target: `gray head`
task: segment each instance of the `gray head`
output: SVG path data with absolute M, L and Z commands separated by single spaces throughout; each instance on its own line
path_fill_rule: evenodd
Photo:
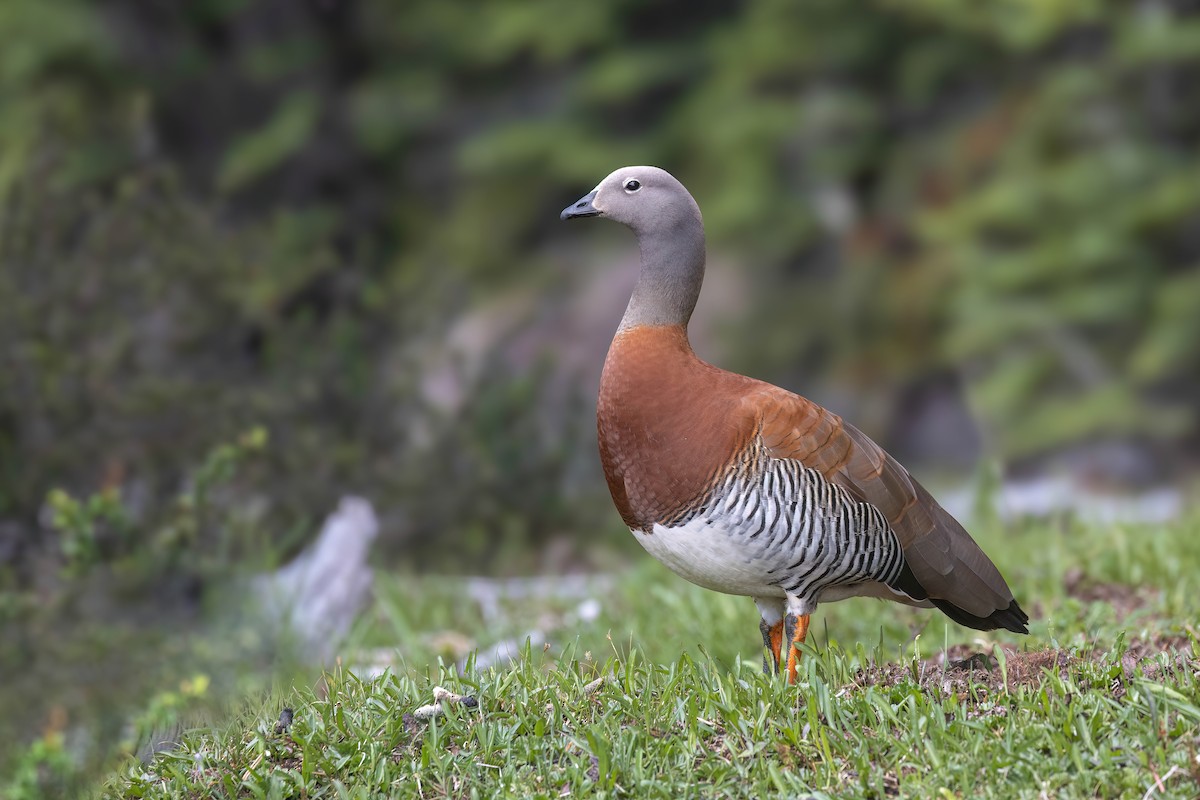
M 642 264 L 641 274 L 622 323 L 622 328 L 638 325 L 686 325 L 696 302 L 704 275 L 705 255 L 703 223 L 698 205 L 684 186 L 665 170 L 649 166 L 630 166 L 613 171 L 594 190 L 563 210 L 559 217 L 564 220 L 582 217 L 603 217 L 623 223 L 634 231 L 638 238 Z
M 564 220 L 581 217 L 599 216 L 623 223 L 640 236 L 657 232 L 665 232 L 681 226 L 692 227 L 701 222 L 701 214 L 698 206 L 686 188 L 667 171 L 651 166 L 627 166 L 612 172 L 591 192 L 562 211 L 560 218 Z

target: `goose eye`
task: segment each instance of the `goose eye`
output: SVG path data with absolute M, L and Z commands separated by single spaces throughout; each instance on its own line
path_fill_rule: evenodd
M 624 184 L 624 189 L 628 192 L 632 193 L 637 191 L 642 187 L 639 181 L 635 179 L 628 179 Z

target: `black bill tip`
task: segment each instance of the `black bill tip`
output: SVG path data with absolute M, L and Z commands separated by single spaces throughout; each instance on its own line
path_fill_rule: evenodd
M 601 213 L 593 206 L 593 202 L 596 196 L 596 191 L 592 191 L 574 203 L 564 208 L 560 215 L 560 220 L 567 220 L 572 218 L 589 217 L 597 216 Z

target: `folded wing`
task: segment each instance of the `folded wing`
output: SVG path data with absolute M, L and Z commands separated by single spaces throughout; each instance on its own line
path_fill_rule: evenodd
M 841 418 L 807 399 L 770 385 L 746 397 L 759 418 L 759 435 L 771 457 L 798 460 L 863 502 L 873 505 L 884 515 L 901 544 L 907 567 L 895 586 L 916 599 L 928 599 L 958 623 L 984 630 L 1000 627 L 1026 633 L 1028 616 L 1021 610 L 1000 572 L 964 528 L 894 459 L 862 432 L 843 422 Z

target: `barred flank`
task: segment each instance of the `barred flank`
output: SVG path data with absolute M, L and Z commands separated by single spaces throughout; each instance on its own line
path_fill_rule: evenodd
M 726 529 L 752 556 L 780 565 L 769 570 L 771 582 L 798 597 L 817 600 L 828 587 L 876 581 L 894 586 L 905 564 L 901 545 L 881 512 L 872 505 L 857 501 L 850 494 L 796 460 L 770 458 L 759 445 L 754 447 L 718 481 L 700 506 L 673 524 L 685 524 L 697 518 Z

